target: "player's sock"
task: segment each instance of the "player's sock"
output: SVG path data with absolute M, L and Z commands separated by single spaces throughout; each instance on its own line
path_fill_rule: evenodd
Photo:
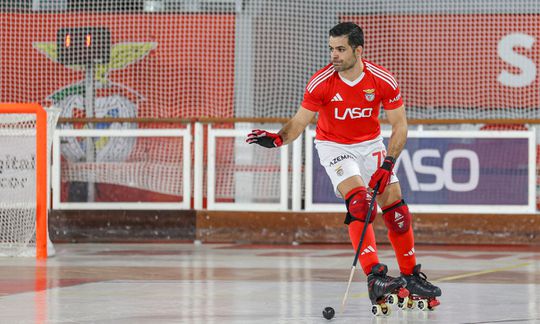
M 371 272 L 373 265 L 378 264 L 379 262 L 376 245 L 375 236 L 372 224 L 368 224 L 365 235 L 361 250 L 359 257 L 359 261 L 365 274 L 367 275 Z M 356 252 L 359 242 L 362 231 L 365 223 L 360 221 L 352 221 L 349 225 L 349 235 L 353 246 Z
M 400 269 L 400 272 L 406 275 L 411 275 L 416 264 L 416 261 L 414 247 L 414 239 L 413 230 L 411 226 L 406 233 L 400 234 L 396 233 L 392 231 L 388 231 L 388 237 L 392 245 L 395 252 L 397 261 Z

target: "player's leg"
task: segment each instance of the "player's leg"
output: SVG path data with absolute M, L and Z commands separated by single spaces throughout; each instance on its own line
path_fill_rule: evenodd
M 353 176 L 341 182 L 338 186 L 339 193 L 349 192 L 345 196 L 346 204 L 348 212 L 345 221 L 349 226 L 349 235 L 355 251 L 358 247 L 360 239 L 364 226 L 367 226 L 366 231 L 360 252 L 359 259 L 364 272 L 367 276 L 367 282 L 369 298 L 373 306 L 372 311 L 374 315 L 388 315 L 390 311 L 386 303 L 394 304 L 398 303 L 399 298 L 406 298 L 409 294 L 407 289 L 403 288 L 406 284 L 405 278 L 399 277 L 395 278 L 387 275 L 387 266 L 379 262 L 376 250 L 375 238 L 372 223 L 376 216 L 377 212 L 376 204 L 370 215 L 369 220 L 367 218 L 371 197 L 363 184 L 363 180 L 358 176 Z
M 368 222 L 366 218 L 371 200 L 371 196 L 367 191 L 364 181 L 360 175 L 360 167 L 354 151 L 350 146 L 343 146 L 338 144 L 318 143 L 317 148 L 321 162 L 330 178 L 337 196 L 345 199 L 347 211 L 345 222 L 349 227 L 349 234 L 354 250 L 357 251 L 360 241 L 361 234 L 365 226 L 366 230 L 360 249 L 360 254 L 358 259 L 367 278 L 369 297 L 373 305 L 372 311 L 375 315 L 388 314 L 389 309 L 386 303 L 390 299 L 397 302 L 397 296 L 390 297 L 392 293 L 402 298 L 408 295 L 408 291 L 403 288 L 405 281 L 402 277 L 395 278 L 387 275 L 387 269 L 386 265 L 379 263 L 374 232 L 372 224 L 377 212 L 377 206 L 373 209 Z
M 377 196 L 377 202 L 382 207 L 384 223 L 388 229 L 388 237 L 394 249 L 402 277 L 407 283 L 406 289 L 410 291 L 411 297 L 404 300 L 403 306 L 409 307 L 413 306 L 412 300 L 415 299 L 427 298 L 421 300 L 425 309 L 434 307 L 439 304 L 435 297 L 440 296 L 441 292 L 439 288 L 433 285 L 426 280 L 426 276 L 420 272 L 420 265 L 416 265 L 416 260 L 414 246 L 414 236 L 412 228 L 412 216 L 409 211 L 408 207 L 402 197 L 399 181 L 396 175 L 392 173 L 389 184 L 384 193 Z M 367 143 L 363 146 L 360 146 L 359 155 L 364 162 L 361 166 L 361 172 L 364 182 L 368 182 L 372 175 L 382 163 L 386 150 L 381 138 Z M 420 300 L 418 304 L 420 308 Z
M 377 195 L 377 202 L 382 208 L 384 221 L 388 230 L 388 236 L 396 254 L 401 273 L 411 274 L 416 263 L 414 251 L 414 238 L 411 225 L 411 216 L 405 203 L 402 199 L 401 191 L 397 176 L 392 172 L 389 183 L 383 193 Z M 382 163 L 386 154 L 386 149 L 381 136 L 381 138 L 368 142 L 358 148 L 364 151 L 359 152 L 364 162 L 361 167 L 362 177 L 367 182 Z
M 412 226 L 412 216 L 405 201 L 402 198 L 401 190 L 398 182 L 394 182 L 389 185 L 383 194 L 380 195 L 378 201 L 383 207 L 383 218 L 388 229 L 388 237 L 394 249 L 398 263 L 400 268 L 401 276 L 407 283 L 406 287 L 411 294 L 410 298 L 403 302 L 403 307 L 414 307 L 413 301 L 422 309 L 431 309 L 440 304 L 436 297 L 441 296 L 441 290 L 429 282 L 424 274 L 420 271 L 421 265 L 416 263 L 414 247 L 414 236 Z
M 356 155 L 349 150 L 349 146 L 328 142 L 316 142 L 315 143 L 321 164 L 331 180 L 336 196 L 345 200 L 346 205 L 348 212 L 344 221 L 348 226 L 350 238 L 355 252 L 358 247 L 360 238 L 365 223 L 362 221 L 366 215 L 369 203 L 366 186 L 361 177 Z M 379 263 L 375 238 L 374 231 L 371 223 L 368 222 L 365 236 L 361 248 L 361 253 L 359 256 L 359 261 L 365 274 L 369 274 L 373 266 Z
M 344 223 L 348 225 L 349 236 L 355 252 L 358 248 L 360 239 L 364 226 L 368 226 L 363 240 L 359 257 L 359 261 L 365 274 L 368 275 L 375 264 L 379 263 L 375 236 L 372 223 L 375 218 L 377 211 L 376 205 L 373 210 L 368 224 L 364 223 L 371 200 L 371 196 L 367 194 L 367 189 L 359 175 L 354 175 L 339 183 L 337 187 L 339 193 L 345 200 L 347 211 Z

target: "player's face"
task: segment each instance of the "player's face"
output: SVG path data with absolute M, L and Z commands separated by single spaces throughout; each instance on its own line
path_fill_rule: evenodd
M 329 37 L 329 48 L 331 57 L 331 61 L 336 71 L 340 72 L 348 70 L 355 66 L 358 62 L 360 50 L 358 48 L 356 51 L 348 44 L 348 40 L 347 36 L 341 36 L 337 37 Z

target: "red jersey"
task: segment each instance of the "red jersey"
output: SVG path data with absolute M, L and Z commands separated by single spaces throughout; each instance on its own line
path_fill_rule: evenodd
M 380 134 L 380 124 L 378 118 L 381 104 L 386 111 L 398 108 L 403 105 L 399 87 L 393 76 L 386 69 L 362 59 L 364 66 L 364 71 L 358 79 L 352 82 L 341 77 L 331 64 L 320 70 L 311 78 L 306 87 L 302 107 L 319 113 L 316 131 L 316 139 L 345 144 L 357 143 L 374 139 Z

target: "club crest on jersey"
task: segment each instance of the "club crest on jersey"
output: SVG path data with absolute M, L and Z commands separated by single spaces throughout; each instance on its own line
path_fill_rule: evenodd
M 371 102 L 372 101 L 375 99 L 375 89 L 366 89 L 362 91 L 364 91 L 366 100 Z
M 342 175 L 343 177 L 344 171 L 345 170 L 343 170 L 341 165 L 339 166 L 335 169 L 336 174 L 341 177 Z

